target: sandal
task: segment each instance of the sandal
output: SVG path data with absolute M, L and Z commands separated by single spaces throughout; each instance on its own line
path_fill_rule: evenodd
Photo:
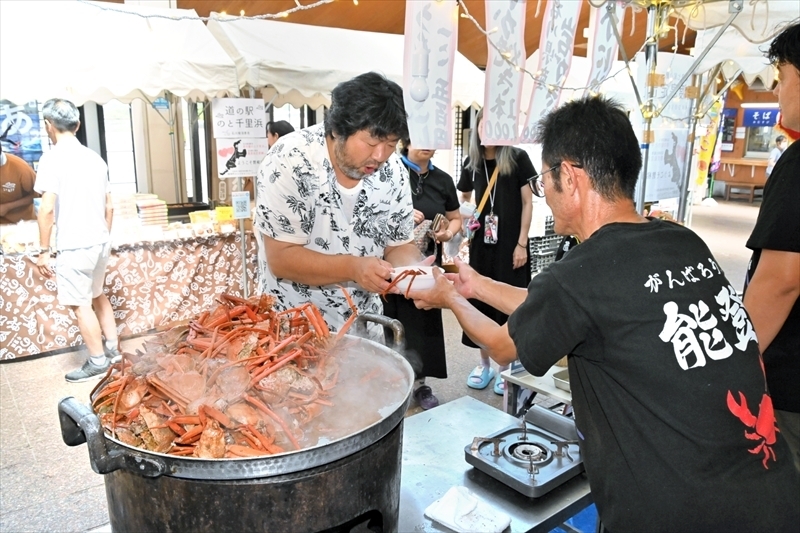
M 494 375 L 494 370 L 490 367 L 485 367 L 481 365 L 478 365 L 467 378 L 467 385 L 471 388 L 481 390 L 486 388 Z M 480 378 L 480 382 L 473 381 L 473 378 Z
M 498 371 L 498 373 L 494 385 L 494 393 L 500 395 L 504 395 L 505 389 L 506 384 L 504 379 Z

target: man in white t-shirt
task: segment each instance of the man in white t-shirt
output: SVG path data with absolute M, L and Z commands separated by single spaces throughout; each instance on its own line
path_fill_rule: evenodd
M 318 306 L 332 331 L 340 330 L 352 313 L 340 287 L 347 289 L 360 312 L 380 313 L 383 309 L 379 293 L 387 289 L 393 267 L 418 263 L 423 258 L 412 243 L 413 209 L 407 172 L 395 150 L 398 140 L 407 136 L 407 118 L 400 86 L 377 73 L 366 73 L 340 84 L 334 89 L 324 123 L 282 136 L 272 147 L 259 168 L 255 227 L 262 233 L 267 260 L 260 272 L 260 291 L 273 294 L 278 308 L 285 309 L 312 302 Z M 382 337 L 382 329 L 371 324 L 369 336 Z
M 768 165 L 766 169 L 766 176 L 768 179 L 778 160 L 786 149 L 788 145 L 786 137 L 783 135 L 778 135 L 775 139 L 776 147 L 772 149 L 769 155 L 768 161 Z
M 79 112 L 73 103 L 62 99 L 52 99 L 44 104 L 42 112 L 48 137 L 55 146 L 40 159 L 34 190 L 42 194 L 38 215 L 41 248 L 37 265 L 42 276 L 49 278 L 55 275 L 59 303 L 73 310 L 77 318 L 82 337 L 89 351 L 89 357 L 82 367 L 65 375 L 67 382 L 81 382 L 105 374 L 111 363 L 120 358 L 115 320 L 110 302 L 103 292 L 104 277 L 110 251 L 110 231 L 112 220 L 112 207 L 108 186 L 108 171 L 106 163 L 92 150 L 80 144 L 75 135 L 80 125 Z M 56 251 L 55 270 L 51 267 L 50 238 L 54 223 L 56 228 Z M 106 340 L 104 346 L 101 332 Z

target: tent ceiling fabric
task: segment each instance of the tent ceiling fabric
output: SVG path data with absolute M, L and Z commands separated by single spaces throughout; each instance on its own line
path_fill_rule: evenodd
M 402 86 L 403 80 L 404 37 L 400 35 L 377 33 L 263 20 L 243 19 L 225 21 L 225 16 L 215 17 L 208 21 L 208 28 L 234 60 L 242 86 L 246 84 L 256 89 L 268 88 L 262 93 L 268 101 L 275 97 L 273 104 L 278 107 L 288 102 L 297 108 L 306 103 L 314 109 L 330 103 L 330 93 L 337 84 L 369 71 L 378 71 Z M 484 73 L 459 53 L 456 53 L 454 62 L 453 105 L 470 106 L 483 104 Z
M 331 3 L 307 10 L 296 12 L 278 22 L 286 22 L 394 34 L 404 34 L 405 0 L 362 0 L 356 5 L 350 0 L 336 0 Z M 273 14 L 296 7 L 294 0 L 176 0 L 179 8 L 193 9 L 201 16 L 207 16 L 212 12 L 225 12 L 231 15 L 238 15 L 243 9 L 246 16 Z M 487 47 L 486 38 L 469 19 L 459 18 L 458 50 L 468 59 L 480 68 L 484 68 L 487 60 Z M 626 51 L 630 58 L 645 42 L 646 25 L 646 12 L 637 6 L 636 10 L 627 9 L 622 36 Z M 544 9 L 544 0 L 528 0 L 526 8 L 525 37 L 527 56 L 531 55 L 538 47 Z M 587 39 L 583 35 L 583 29 L 588 27 L 590 11 L 588 1 L 584 0 L 587 4 L 581 12 L 575 43 L 575 55 L 586 56 Z M 485 25 L 485 9 L 484 0 L 464 0 L 469 12 L 481 25 Z M 683 43 L 684 27 L 683 21 L 677 21 L 679 53 L 684 53 L 694 45 L 694 31 L 689 31 Z M 675 29 L 659 41 L 659 50 L 671 51 L 675 41 Z M 301 4 L 310 5 L 314 0 L 302 0 Z M 537 7 L 540 2 L 541 6 L 537 17 Z M 325 45 L 315 41 L 314 45 Z
M 0 98 L 17 103 L 61 97 L 80 105 L 87 101 L 103 103 L 113 99 L 128 101 L 138 97 L 154 98 L 168 91 L 176 95 L 193 99 L 239 94 L 235 65 L 201 21 L 142 17 L 135 15 L 197 16 L 193 10 L 175 10 L 128 6 L 103 2 L 80 2 L 71 0 L 5 1 L 0 2 Z
M 756 78 L 760 78 L 762 83 L 766 87 L 772 87 L 775 75 L 774 69 L 765 56 L 768 48 L 768 43 L 756 44 L 743 39 L 738 29 L 729 26 L 698 67 L 697 72 L 702 73 L 714 68 L 718 63 L 723 63 L 723 74 L 728 79 L 732 76 L 741 68 L 743 77 L 748 85 L 752 85 Z M 694 54 L 699 54 L 717 33 L 716 29 L 698 31 Z
M 742 11 L 737 17 L 732 24 L 744 38 L 753 43 L 763 43 L 770 40 L 779 31 L 782 24 L 800 17 L 800 0 L 750 0 L 745 2 Z M 729 16 L 729 0 L 707 0 L 703 2 L 690 2 L 686 6 L 676 8 L 676 12 L 692 29 L 699 30 L 710 29 L 721 26 L 725 23 Z

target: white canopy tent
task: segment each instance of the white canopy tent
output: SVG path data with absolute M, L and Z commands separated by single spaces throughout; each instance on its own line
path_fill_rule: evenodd
M 79 106 L 90 100 L 101 104 L 113 99 L 128 102 L 137 97 L 152 99 L 167 92 L 192 99 L 239 94 L 235 65 L 193 10 L 155 8 L 73 0 L 45 0 L 33 2 L 18 0 L 3 0 L 0 4 L 0 98 L 17 103 L 61 97 L 69 99 Z M 195 17 L 181 20 L 177 17 Z
M 699 73 L 706 72 L 721 63 L 721 73 L 728 79 L 736 75 L 740 68 L 747 84 L 752 85 L 758 78 L 766 88 L 772 85 L 775 73 L 765 56 L 770 41 L 788 21 L 797 20 L 800 16 L 800 0 L 764 0 L 747 6 L 734 21 L 731 27 L 727 28 L 695 70 Z M 714 38 L 717 32 L 716 26 L 720 25 L 728 18 L 726 2 L 719 1 L 698 6 L 693 16 L 688 16 L 693 12 L 685 8 L 679 11 L 682 17 L 688 17 L 687 22 L 689 26 L 698 29 L 694 48 L 695 54 L 700 54 Z
M 288 103 L 296 107 L 306 104 L 315 109 L 330 103 L 330 93 L 337 84 L 369 71 L 378 71 L 402 86 L 403 80 L 404 35 L 398 35 L 261 20 L 241 19 L 213 13 L 207 27 L 235 61 L 241 85 L 263 90 L 264 97 L 278 107 Z M 456 52 L 454 66 L 453 104 L 466 108 L 472 105 L 482 106 L 484 94 L 484 73 L 460 53 Z
M 763 43 L 769 40 L 781 30 L 779 26 L 787 21 L 795 20 L 800 14 L 800 2 L 796 0 L 751 0 L 744 3 L 742 11 L 731 25 L 738 30 L 740 35 L 752 43 Z M 683 6 L 675 8 L 675 12 L 692 30 L 709 30 L 723 25 L 729 17 L 730 0 L 709 0 L 699 1 L 680 2 Z
M 770 88 L 774 80 L 775 72 L 765 55 L 768 48 L 768 43 L 757 44 L 746 40 L 737 29 L 731 27 L 727 29 L 697 67 L 696 72 L 703 73 L 722 63 L 721 71 L 725 78 L 729 79 L 741 70 L 746 83 L 751 86 L 756 80 L 760 79 L 764 87 Z M 697 36 L 695 44 L 695 53 L 702 51 L 715 35 L 717 30 L 702 30 L 697 32 Z

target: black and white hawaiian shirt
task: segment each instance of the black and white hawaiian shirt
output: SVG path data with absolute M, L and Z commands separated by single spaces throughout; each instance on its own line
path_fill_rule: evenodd
M 282 137 L 272 148 L 260 166 L 257 179 L 257 208 L 254 227 L 267 236 L 280 241 L 304 245 L 308 249 L 324 254 L 349 254 L 361 257 L 366 256 L 383 257 L 385 248 L 412 242 L 413 207 L 409 184 L 408 173 L 397 154 L 393 154 L 379 170 L 361 180 L 352 216 L 345 215 L 339 186 L 329 156 L 323 125 L 319 124 Z M 276 307 L 283 310 L 311 302 L 319 307 L 332 331 L 337 331 L 352 313 L 339 285 L 311 286 L 274 276 L 265 262 L 259 273 L 260 292 L 276 295 Z M 383 313 L 382 301 L 378 294 L 368 292 L 353 282 L 340 284 L 350 293 L 360 312 Z

